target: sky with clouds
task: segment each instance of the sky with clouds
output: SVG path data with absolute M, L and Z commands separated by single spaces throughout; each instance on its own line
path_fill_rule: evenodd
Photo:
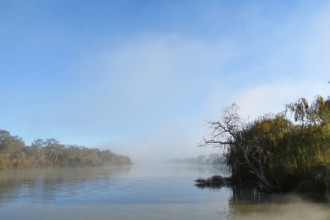
M 311 1 L 289 0 L 270 1 L 244 0 L 153 0 L 92 0 L 0 0 L 0 97 L 1 101 L 0 116 L 0 128 L 22 137 L 28 145 L 37 138 L 57 138 L 61 143 L 82 145 L 90 147 L 109 148 L 116 152 L 126 154 L 136 161 L 157 158 L 187 157 L 205 153 L 207 149 L 199 149 L 198 144 L 208 133 L 206 122 L 220 117 L 222 109 L 234 102 L 239 104 L 241 116 L 253 118 L 266 113 L 283 111 L 284 105 L 301 97 L 311 99 L 316 95 L 328 96 L 330 92 L 329 78 L 330 62 L 330 2 L 323 0 Z

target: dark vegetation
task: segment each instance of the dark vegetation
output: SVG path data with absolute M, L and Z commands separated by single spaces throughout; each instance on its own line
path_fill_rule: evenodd
M 203 188 L 207 187 L 212 188 L 219 188 L 223 186 L 230 186 L 231 184 L 231 178 L 220 176 L 222 175 L 215 175 L 209 178 L 203 179 L 205 178 L 197 178 L 199 179 L 195 180 L 196 184 L 194 184 L 198 187 Z
M 255 183 L 259 189 L 265 192 L 293 192 L 317 195 L 329 195 L 330 187 L 330 99 L 317 96 L 310 105 L 305 98 L 300 99 L 296 102 L 286 105 L 285 111 L 277 114 L 271 114 L 265 115 L 251 122 L 247 122 L 241 119 L 238 113 L 238 107 L 234 104 L 225 109 L 222 119 L 218 121 L 213 121 L 209 123 L 212 129 L 211 135 L 208 139 L 204 139 L 202 146 L 210 146 L 219 147 L 223 150 L 227 165 L 230 167 L 232 175 L 230 179 L 232 184 Z M 200 185 L 205 182 L 206 186 L 212 179 L 199 180 Z
M 26 146 L 21 137 L 13 136 L 6 130 L 0 130 L 0 168 L 6 168 L 39 167 L 66 166 L 93 166 L 109 164 L 131 164 L 131 161 L 129 157 L 115 154 L 109 150 L 102 151 L 98 149 L 93 149 L 75 145 L 65 145 L 54 139 L 49 139 L 45 140 L 39 139 L 35 140 L 30 146 Z

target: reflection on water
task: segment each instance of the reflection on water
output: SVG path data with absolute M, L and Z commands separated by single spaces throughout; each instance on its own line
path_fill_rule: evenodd
M 0 171 L 0 219 L 20 219 L 31 220 L 46 219 L 50 220 L 61 219 L 79 220 L 84 219 L 94 219 L 98 220 L 111 219 L 215 219 L 287 219 L 298 219 L 300 213 L 311 219 L 330 219 L 329 208 L 327 204 L 311 204 L 295 199 L 293 204 L 288 200 L 273 200 L 253 190 L 240 188 L 200 189 L 194 186 L 194 179 L 200 177 L 204 178 L 218 174 L 226 175 L 228 170 L 208 165 L 201 166 L 195 165 L 175 165 L 151 166 L 123 166 L 76 168 L 32 169 L 4 170 Z M 303 212 L 295 211 L 303 208 Z
M 305 201 L 296 196 L 281 196 L 277 195 L 272 199 L 258 203 L 250 202 L 229 202 L 230 210 L 229 215 L 230 219 L 235 220 L 261 220 L 265 219 L 270 220 L 279 220 L 283 219 L 298 220 L 330 220 L 330 205 L 323 203 L 314 203 L 309 201 Z
M 265 219 L 270 220 L 279 220 L 283 219 L 298 220 L 330 220 L 330 204 L 328 203 L 313 202 L 310 200 L 305 200 L 296 195 L 266 194 L 258 191 L 257 189 L 250 186 L 234 186 L 232 189 L 232 193 L 229 199 L 229 219 L 236 220 L 261 220 Z
M 88 167 L 82 168 L 83 167 L 73 168 L 75 167 L 66 168 L 30 169 L 20 169 L 0 170 L 0 205 L 12 202 L 17 202 L 17 200 L 28 200 L 32 199 L 33 202 L 45 202 L 49 200 L 53 200 L 59 196 L 68 196 L 76 194 L 84 185 L 100 179 L 109 179 L 112 175 L 125 172 L 129 172 L 130 166 L 116 166 L 112 167 Z

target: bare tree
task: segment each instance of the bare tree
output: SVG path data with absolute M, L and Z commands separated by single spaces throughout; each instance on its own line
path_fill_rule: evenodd
M 238 113 L 238 107 L 235 103 L 224 109 L 222 119 L 218 121 L 214 121 L 208 122 L 212 130 L 210 137 L 206 139 L 203 137 L 204 143 L 199 146 L 210 146 L 222 148 L 224 150 L 224 154 L 229 160 L 230 155 L 234 152 L 241 155 L 244 161 L 238 161 L 239 164 L 243 162 L 245 166 L 248 166 L 250 172 L 254 174 L 259 180 L 265 190 L 279 190 L 279 187 L 268 180 L 265 174 L 263 161 L 262 159 L 264 147 L 259 144 L 257 139 L 253 138 L 253 132 L 251 135 L 251 124 L 248 123 L 241 119 Z M 234 165 L 233 163 L 228 165 Z

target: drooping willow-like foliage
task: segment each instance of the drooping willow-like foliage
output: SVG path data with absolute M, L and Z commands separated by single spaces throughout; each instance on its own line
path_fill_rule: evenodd
M 270 191 L 290 191 L 295 189 L 303 191 L 325 191 L 327 187 L 326 181 L 329 177 L 330 157 L 330 100 L 322 97 L 316 97 L 310 105 L 306 99 L 300 99 L 296 102 L 286 106 L 286 111 L 276 114 L 271 114 L 265 115 L 251 122 L 246 122 L 239 117 L 237 106 L 234 104 L 225 110 L 221 120 L 210 123 L 212 130 L 210 138 L 204 140 L 204 145 L 211 145 L 222 148 L 227 159 L 227 163 L 231 168 L 233 181 L 256 181 L 261 185 L 262 189 Z

